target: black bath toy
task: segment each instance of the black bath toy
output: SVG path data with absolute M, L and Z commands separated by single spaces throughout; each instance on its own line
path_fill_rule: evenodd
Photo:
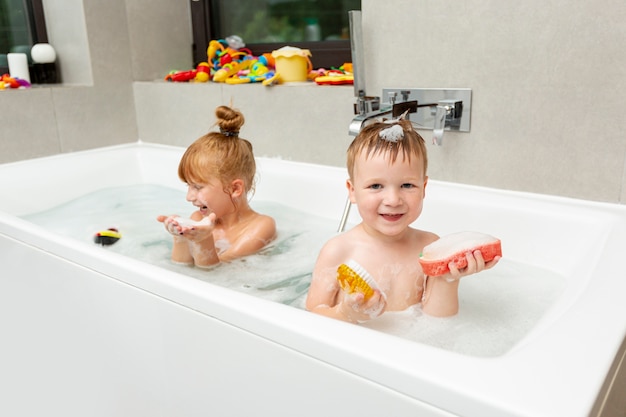
M 117 242 L 121 238 L 121 234 L 119 232 L 116 228 L 110 228 L 96 233 L 94 237 L 94 242 L 103 246 L 107 245 L 111 245 Z

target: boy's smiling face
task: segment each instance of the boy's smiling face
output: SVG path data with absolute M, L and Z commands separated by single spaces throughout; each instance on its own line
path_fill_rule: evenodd
M 361 152 L 355 159 L 353 178 L 347 181 L 347 186 L 351 202 L 357 204 L 365 229 L 370 233 L 380 234 L 391 237 L 399 236 L 421 215 L 427 178 L 424 174 L 423 158 L 413 155 L 410 161 L 401 153 L 393 164 L 388 153 L 380 152 L 371 154 L 367 158 L 365 152 Z

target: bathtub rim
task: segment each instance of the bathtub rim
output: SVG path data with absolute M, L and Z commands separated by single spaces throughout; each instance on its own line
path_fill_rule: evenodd
M 0 211 L 0 233 L 81 265 L 88 259 L 89 266 L 114 279 L 141 288 L 165 299 L 175 298 L 178 302 L 242 328 L 255 328 L 258 334 L 336 366 L 343 368 L 423 402 L 425 396 L 430 404 L 452 412 L 466 409 L 480 403 L 489 404 L 493 410 L 508 411 L 512 415 L 550 415 L 555 412 L 564 413 L 564 409 L 557 409 L 547 403 L 569 404 L 566 415 L 580 415 L 581 410 L 591 410 L 605 378 L 597 369 L 608 371 L 622 342 L 611 341 L 614 351 L 611 357 L 611 347 L 564 345 L 558 336 L 569 336 L 574 323 L 570 322 L 564 328 L 559 320 L 545 330 L 554 330 L 552 334 L 541 334 L 531 343 L 500 356 L 484 358 L 463 355 L 377 333 L 373 346 L 371 330 L 321 317 L 302 311 L 228 290 L 188 277 L 113 253 L 102 251 L 97 247 L 76 244 L 76 240 L 57 236 L 12 215 Z M 563 368 L 561 373 L 545 379 L 526 392 L 525 396 L 542 399 L 542 408 L 537 403 L 527 404 L 519 399 L 518 386 L 501 383 L 497 377 L 507 373 L 532 379 L 532 372 L 538 366 Z M 610 360 L 595 359 L 594 365 L 585 364 L 595 392 L 588 392 L 589 386 L 575 383 L 579 376 L 567 366 L 586 356 L 610 356 Z M 545 397 L 545 387 L 570 386 L 573 390 Z M 223 304 L 226 299 L 248 307 L 234 312 Z M 414 356 L 429 355 L 428 363 L 415 362 Z M 294 322 L 284 322 L 285 311 L 292 311 Z M 450 391 L 456 396 L 454 407 L 450 408 Z M 163 274 L 156 279 L 145 271 L 159 272 Z M 583 322 L 586 309 L 575 314 Z M 136 273 L 130 278 L 121 272 L 129 270 Z M 435 365 L 444 363 L 449 369 L 441 370 Z M 482 375 L 478 380 L 469 377 L 470 373 Z M 315 337 L 302 329 L 315 329 Z M 211 304 L 216 310 L 206 309 L 208 300 Z M 137 144 L 115 146 L 134 148 Z M 590 203 L 597 208 L 605 203 Z M 601 329 L 595 329 L 598 334 L 604 333 Z M 391 349 L 395 354 L 386 357 Z M 626 327 L 622 323 L 622 336 Z M 489 374 L 494 381 L 487 381 Z M 110 262 L 111 256 L 118 262 Z M 82 151 L 90 153 L 98 150 Z

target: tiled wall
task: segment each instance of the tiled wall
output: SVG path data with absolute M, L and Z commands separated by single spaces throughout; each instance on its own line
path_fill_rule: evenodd
M 386 2 L 363 0 L 367 93 L 380 96 L 383 87 L 467 87 L 473 90 L 471 132 L 445 135 L 442 148 L 430 146 L 430 178 L 610 202 L 625 202 L 626 117 L 621 114 L 626 106 L 626 53 L 623 47 L 626 40 L 626 5 L 620 0 L 604 0 L 599 3 L 531 0 L 521 3 L 474 0 L 459 2 L 393 0 Z M 95 0 L 72 0 L 83 5 L 93 85 L 38 88 L 27 92 L 0 92 L 0 162 L 138 140 L 185 146 L 212 126 L 215 105 L 232 103 L 248 117 L 242 133 L 253 142 L 257 154 L 343 166 L 346 147 L 350 139 L 346 132 L 352 115 L 353 91 L 352 87 L 227 85 L 189 85 L 164 83 L 162 79 L 170 69 L 189 69 L 192 61 L 188 3 L 163 0 L 110 0 L 103 5 Z M 51 26 L 64 27 L 68 22 L 49 22 Z M 47 0 L 44 6 L 53 7 L 54 1 Z

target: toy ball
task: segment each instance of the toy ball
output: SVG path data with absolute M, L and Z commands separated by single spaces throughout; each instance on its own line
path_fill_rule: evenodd
M 101 244 L 102 246 L 106 246 L 111 245 L 117 242 L 121 238 L 121 234 L 119 232 L 116 228 L 109 228 L 109 229 L 98 232 L 94 235 L 94 242 L 97 244 Z

